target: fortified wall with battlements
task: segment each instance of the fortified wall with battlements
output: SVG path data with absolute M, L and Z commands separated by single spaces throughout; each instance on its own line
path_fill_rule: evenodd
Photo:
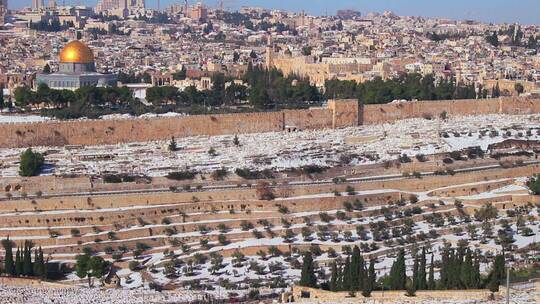
M 391 122 L 403 119 L 421 117 L 438 117 L 443 111 L 450 115 L 471 115 L 503 113 L 508 114 L 525 114 L 540 113 L 540 99 L 514 97 L 496 99 L 431 101 L 395 103 L 376 105 L 363 105 L 355 100 L 329 100 L 327 107 L 315 108 L 304 110 L 287 110 L 275 112 L 189 116 L 103 120 L 55 121 L 32 123 L 12 123 L 0 124 L 0 148 L 18 148 L 36 146 L 93 145 L 166 140 L 172 137 L 184 137 L 202 135 L 219 135 L 337 128 Z

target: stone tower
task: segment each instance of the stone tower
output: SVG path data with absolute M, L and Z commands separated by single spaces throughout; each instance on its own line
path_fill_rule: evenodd
M 266 67 L 268 70 L 274 67 L 274 49 L 273 40 L 271 35 L 269 35 L 267 39 L 266 55 L 266 59 L 265 61 Z

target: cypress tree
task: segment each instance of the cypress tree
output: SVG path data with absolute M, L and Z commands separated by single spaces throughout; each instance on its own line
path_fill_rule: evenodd
M 427 289 L 426 272 L 426 250 L 424 246 L 422 250 L 422 255 L 421 255 L 419 268 L 418 275 L 418 289 L 421 290 L 425 290 Z
M 451 249 L 449 259 L 450 263 L 448 271 L 449 275 L 448 277 L 449 283 L 449 288 L 452 289 L 460 289 L 460 271 L 461 269 L 459 259 L 459 253 L 454 251 L 455 250 Z
M 495 98 L 500 97 L 500 89 L 499 84 L 497 81 L 495 88 L 493 89 L 492 96 L 493 97 Z
M 4 268 L 7 275 L 15 276 L 15 267 L 13 257 L 12 247 L 13 247 L 12 243 L 9 239 L 9 236 L 7 239 L 2 241 L 2 244 L 5 251 L 5 253 Z
M 480 259 L 477 252 L 476 254 L 475 252 L 475 257 L 474 268 L 473 270 L 474 272 L 472 280 L 472 288 L 476 289 L 481 288 L 481 284 L 480 265 Z
M 45 262 L 43 252 L 41 246 L 39 247 L 39 251 L 40 267 L 40 275 L 43 279 L 47 279 L 48 277 L 47 263 Z
M 358 272 L 358 282 L 357 289 L 360 290 L 364 290 L 367 279 L 367 275 L 366 266 L 365 262 L 362 256 L 360 254 L 359 260 L 358 267 L 356 271 Z
M 419 279 L 419 259 L 417 254 L 414 258 L 413 270 L 412 279 L 412 286 L 416 292 L 417 289 L 418 291 Z
M 370 297 L 373 290 L 375 286 L 376 279 L 375 266 L 375 259 L 371 257 L 368 273 L 367 273 L 362 294 L 365 297 Z
M 34 249 L 34 256 L 33 271 L 34 275 L 39 277 L 40 275 L 40 267 L 39 258 L 39 254 L 37 249 Z
M 435 290 L 436 286 L 434 276 L 434 254 L 431 255 L 431 260 L 429 272 L 429 276 L 428 280 L 427 287 L 429 290 Z
M 360 261 L 361 255 L 358 246 L 354 246 L 353 250 L 349 269 L 350 275 L 350 287 L 349 291 L 355 291 L 359 290 L 360 284 Z
M 405 253 L 404 249 L 401 249 L 396 260 L 393 264 L 391 268 L 390 275 L 390 286 L 392 290 L 405 290 L 406 284 L 406 272 L 405 257 Z
M 446 244 L 443 249 L 442 251 L 441 258 L 440 279 L 440 287 L 443 289 L 448 289 L 449 287 L 449 280 L 451 275 L 450 272 L 451 264 L 450 266 L 451 261 L 450 256 L 450 249 L 449 244 Z
M 469 289 L 473 288 L 474 274 L 474 266 L 471 253 L 468 249 L 467 252 L 465 256 L 465 260 L 462 265 L 460 275 L 461 276 L 460 280 L 463 288 L 468 289 Z
M 343 272 L 342 265 L 337 265 L 337 291 L 342 291 L 343 289 Z
M 504 255 L 497 255 L 494 260 L 492 269 L 489 275 L 489 281 L 488 286 L 491 292 L 498 292 L 499 290 L 499 286 L 503 283 L 505 275 Z
M 351 258 L 349 257 L 346 258 L 345 263 L 342 274 L 342 290 L 345 291 L 350 291 L 352 286 L 351 283 Z
M 317 287 L 317 279 L 315 275 L 315 273 L 312 256 L 310 252 L 306 252 L 304 256 L 302 269 L 301 274 L 301 279 L 299 283 L 299 285 L 307 287 L 311 287 L 313 288 Z
M 32 276 L 33 274 L 33 269 L 31 257 L 31 245 L 32 244 L 27 241 L 25 241 L 23 255 L 23 274 L 26 276 Z
M 18 276 L 22 275 L 23 273 L 23 265 L 21 256 L 21 252 L 19 247 L 17 247 L 16 257 L 15 262 L 15 275 Z
M 331 273 L 331 277 L 329 286 L 331 291 L 335 292 L 338 291 L 338 280 L 339 280 L 337 267 L 337 263 L 334 261 L 332 264 Z
M 3 85 L 0 85 L 0 110 L 3 110 L 5 106 L 4 97 L 3 91 L 4 87 Z

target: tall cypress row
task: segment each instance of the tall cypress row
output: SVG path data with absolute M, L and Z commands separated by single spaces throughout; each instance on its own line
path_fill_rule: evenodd
M 414 255 L 413 271 L 412 278 L 412 282 L 414 289 L 414 290 L 418 290 L 419 280 L 419 259 L 417 254 L 415 257 Z
M 503 283 L 505 276 L 505 274 L 504 255 L 500 254 L 502 255 L 497 255 L 494 260 L 492 269 L 489 275 L 489 281 L 488 286 L 491 292 L 498 292 L 499 290 L 499 286 Z
M 357 270 L 358 272 L 358 290 L 364 290 L 367 279 L 367 274 L 366 265 L 364 260 L 362 256 L 360 254 L 359 261 Z
M 467 250 L 467 252 L 465 255 L 465 259 L 461 266 L 460 279 L 462 285 L 464 289 L 469 289 L 473 288 L 474 276 L 474 266 L 472 258 L 472 254 L 470 250 Z
M 17 276 L 21 276 L 23 273 L 23 265 L 22 261 L 21 252 L 19 247 L 17 247 L 16 257 L 15 262 L 15 275 Z
M 449 247 L 445 246 L 442 251 L 441 256 L 440 280 L 440 287 L 443 289 L 448 289 L 448 278 L 449 258 Z
M 404 249 L 401 249 L 396 260 L 393 264 L 391 268 L 390 275 L 390 286 L 392 290 L 405 290 L 406 284 L 406 272 L 405 257 L 405 253 Z
M 43 279 L 48 279 L 47 266 L 44 260 L 43 252 L 41 246 L 39 248 L 39 255 L 38 253 L 39 259 L 39 270 L 40 268 L 39 276 Z
M 9 237 L 7 239 L 2 241 L 2 245 L 5 251 L 5 253 L 4 268 L 7 275 L 9 275 L 13 276 L 16 274 L 15 271 L 15 267 L 13 257 L 13 245 L 11 241 L 10 242 Z
M 426 261 L 426 249 L 427 248 L 423 247 L 422 251 L 418 273 L 418 290 L 427 290 L 426 271 L 426 266 L 427 268 Z
M 432 252 L 431 259 L 431 260 L 429 272 L 429 276 L 428 280 L 427 287 L 429 290 L 434 290 L 436 289 L 436 285 L 434 277 L 434 255 Z
M 339 278 L 338 275 L 337 264 L 335 260 L 332 264 L 331 271 L 331 277 L 329 286 L 331 291 L 335 292 L 338 291 L 338 282 Z
M 365 282 L 363 287 L 362 294 L 365 297 L 370 297 L 373 290 L 375 286 L 376 279 L 375 266 L 375 258 L 371 258 L 370 261 L 369 268 L 365 277 Z
M 33 269 L 31 257 L 31 243 L 27 241 L 25 241 L 23 255 L 23 274 L 26 276 L 32 276 L 33 274 Z
M 349 268 L 350 276 L 350 286 L 349 291 L 355 291 L 359 290 L 360 284 L 360 261 L 361 255 L 358 246 L 354 246 L 353 250 L 350 264 Z
M 40 276 L 40 271 L 39 254 L 37 249 L 34 249 L 34 259 L 33 268 L 33 272 L 35 276 Z
M 301 279 L 299 284 L 302 286 L 315 288 L 317 285 L 317 279 L 315 275 L 315 273 L 312 256 L 310 252 L 306 252 L 304 256 L 302 269 L 301 274 Z
M 473 287 L 473 288 L 477 289 L 482 287 L 480 271 L 480 258 L 478 253 L 475 253 L 474 270 L 473 268 L 474 273 L 472 281 Z
M 351 258 L 349 257 L 346 258 L 345 263 L 343 270 L 342 281 L 342 290 L 345 291 L 350 291 L 351 289 Z

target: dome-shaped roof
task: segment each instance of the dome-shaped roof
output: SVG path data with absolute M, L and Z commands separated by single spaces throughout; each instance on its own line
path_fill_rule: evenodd
M 83 43 L 79 41 L 72 41 L 66 45 L 63 49 L 60 54 L 60 63 L 90 63 L 94 62 L 94 56 L 92 50 L 88 46 Z

